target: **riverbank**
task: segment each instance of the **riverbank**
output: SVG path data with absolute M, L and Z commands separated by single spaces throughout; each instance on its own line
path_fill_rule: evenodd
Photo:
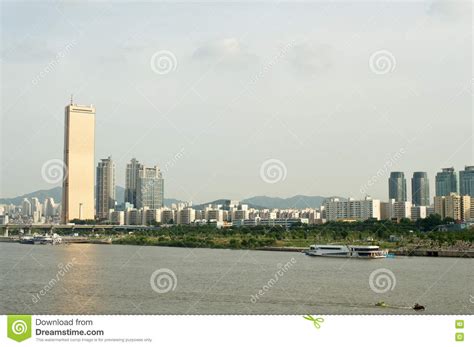
M 308 247 L 282 246 L 270 246 L 272 245 L 249 247 L 245 248 L 240 245 L 236 248 L 236 242 L 218 242 L 209 240 L 191 241 L 186 242 L 182 241 L 151 240 L 148 238 L 145 240 L 132 237 L 125 237 L 113 239 L 111 238 L 102 239 L 82 237 L 63 237 L 63 244 L 91 244 L 114 245 L 129 245 L 152 246 L 163 247 L 186 248 L 228 249 L 237 249 L 278 252 L 294 252 L 301 253 L 305 251 Z M 389 253 L 398 256 L 435 257 L 445 257 L 468 258 L 474 259 L 474 249 L 460 250 L 453 249 L 449 250 L 445 249 L 421 249 L 412 247 L 392 248 L 387 248 L 381 247 L 387 249 Z M 16 237 L 0 237 L 0 242 L 11 242 L 18 243 L 21 241 Z

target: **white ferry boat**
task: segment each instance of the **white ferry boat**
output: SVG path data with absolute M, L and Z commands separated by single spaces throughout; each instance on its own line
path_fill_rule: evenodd
M 305 251 L 305 254 L 312 256 L 338 257 L 345 258 L 358 258 L 369 259 L 386 258 L 388 252 L 385 250 L 381 250 L 379 246 L 356 246 L 334 245 L 311 245 L 309 249 Z

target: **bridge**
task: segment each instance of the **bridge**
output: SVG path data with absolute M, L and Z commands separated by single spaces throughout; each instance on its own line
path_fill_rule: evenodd
M 31 230 L 39 230 L 43 231 L 47 233 L 54 233 L 54 230 L 70 230 L 71 232 L 78 231 L 89 231 L 93 232 L 97 230 L 98 231 L 112 230 L 119 231 L 136 231 L 157 230 L 160 228 L 156 226 L 134 225 L 113 225 L 101 224 L 91 225 L 69 224 L 7 224 L 3 225 L 0 225 L 0 230 L 3 231 L 4 237 L 9 237 L 9 230 L 23 230 L 27 234 L 31 234 Z

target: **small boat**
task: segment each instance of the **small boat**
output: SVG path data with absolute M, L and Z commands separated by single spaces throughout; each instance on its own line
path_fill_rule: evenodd
M 334 245 L 311 245 L 309 249 L 305 251 L 305 255 L 316 256 L 350 258 L 375 259 L 382 258 L 386 258 L 388 253 L 386 250 L 381 250 L 379 246 L 356 246 Z

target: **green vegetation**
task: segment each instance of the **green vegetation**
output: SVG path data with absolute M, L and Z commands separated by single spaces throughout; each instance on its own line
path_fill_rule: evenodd
M 295 225 L 288 229 L 278 226 L 235 227 L 218 229 L 209 225 L 197 226 L 180 226 L 164 227 L 154 230 L 136 231 L 131 235 L 118 235 L 115 231 L 105 232 L 114 236 L 114 243 L 121 244 L 152 245 L 195 248 L 199 247 L 214 248 L 253 249 L 267 246 L 282 247 L 308 247 L 311 243 L 374 244 L 389 248 L 414 247 L 424 247 L 435 248 L 456 246 L 460 244 L 464 246 L 474 243 L 474 228 L 461 231 L 432 231 L 435 226 L 445 223 L 437 216 L 433 216 L 415 223 L 405 219 L 398 223 L 387 221 L 344 222 L 330 222 L 320 225 Z
M 455 249 L 466 249 L 471 248 L 474 241 L 474 228 L 457 231 L 435 231 L 437 226 L 453 222 L 447 219 L 442 220 L 437 214 L 415 222 L 405 219 L 399 222 L 370 220 L 359 222 L 330 222 L 319 225 L 310 225 L 300 224 L 287 228 L 276 226 L 233 227 L 218 229 L 213 225 L 190 226 L 185 225 L 157 226 L 150 230 L 135 230 L 131 233 L 118 229 L 105 229 L 96 224 L 93 231 L 89 228 L 65 229 L 54 228 L 54 232 L 60 235 L 70 235 L 75 232 L 80 236 L 106 238 L 111 238 L 114 244 L 150 245 L 195 248 L 203 247 L 209 248 L 254 249 L 268 246 L 279 247 L 298 247 L 305 248 L 312 244 L 373 244 L 392 249 L 413 249 L 417 248 L 434 249 L 446 248 Z M 19 230 L 10 230 L 10 235 L 18 235 Z M 32 233 L 45 231 L 32 229 Z

